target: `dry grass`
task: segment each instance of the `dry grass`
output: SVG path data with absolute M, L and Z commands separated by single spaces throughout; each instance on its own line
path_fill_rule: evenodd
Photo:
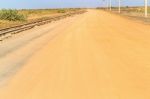
M 27 15 L 28 19 L 28 20 L 42 18 L 42 17 L 46 17 L 55 15 L 69 12 L 78 10 L 80 9 L 40 9 L 36 10 L 30 9 L 32 10 L 20 10 L 19 13 L 26 15 Z
M 109 10 L 105 8 L 96 8 L 98 9 L 102 9 L 109 12 L 112 12 L 119 15 L 124 16 L 127 18 L 129 18 L 133 20 L 135 20 L 139 22 L 143 22 L 142 23 L 150 25 L 150 7 L 148 7 L 148 16 L 149 17 L 145 18 L 144 11 L 145 11 L 144 7 L 121 7 L 121 12 L 122 13 L 118 14 L 118 7 L 112 7 L 112 11 Z
M 121 14 L 128 15 L 129 16 L 142 17 L 144 16 L 144 7 L 122 7 L 121 10 Z M 118 8 L 114 7 L 113 6 L 112 11 L 118 11 Z M 148 7 L 148 13 L 150 16 L 150 7 Z
M 25 22 L 15 21 L 10 21 L 4 20 L 0 20 L 0 29 L 13 26 L 16 25 L 18 25 L 23 23 Z

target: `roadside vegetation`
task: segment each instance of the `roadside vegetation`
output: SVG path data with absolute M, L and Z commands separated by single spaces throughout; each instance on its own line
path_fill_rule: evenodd
M 144 13 L 144 9 L 146 8 L 142 7 L 131 7 L 127 6 L 125 7 L 121 7 L 121 9 L 124 13 L 125 11 L 130 13 L 134 12 L 139 13 Z M 118 10 L 118 7 L 112 7 L 112 10 Z M 150 7 L 148 7 L 148 13 L 150 13 Z
M 127 6 L 125 7 L 121 7 L 121 14 L 123 14 L 129 16 L 139 17 L 143 17 L 144 15 L 145 8 L 143 7 L 131 7 Z M 112 10 L 113 11 L 118 11 L 118 8 L 117 7 L 113 7 Z M 150 7 L 148 7 L 148 14 L 150 17 Z
M 148 8 L 148 16 L 149 17 L 145 18 L 145 13 L 144 15 L 145 10 L 144 6 L 139 6 L 135 7 L 125 6 L 126 7 L 121 7 L 121 13 L 119 13 L 119 15 L 122 15 L 127 17 L 130 18 L 143 22 L 147 24 L 150 24 L 150 5 Z M 118 14 L 118 9 L 118 7 L 112 7 L 111 13 L 112 12 Z M 111 11 L 109 9 L 105 8 L 96 8 L 98 9 L 102 9 L 107 11 Z
M 25 15 L 21 14 L 19 14 L 17 10 L 7 9 L 9 10 L 5 9 L 1 9 L 3 10 L 0 10 L 0 20 L 4 20 L 13 21 L 25 21 L 26 19 Z
M 0 12 L 0 29 L 3 28 L 12 26 L 17 25 L 28 22 L 44 18 L 48 17 L 62 14 L 70 12 L 80 10 L 78 9 L 23 9 L 19 10 L 11 9 L 1 9 Z

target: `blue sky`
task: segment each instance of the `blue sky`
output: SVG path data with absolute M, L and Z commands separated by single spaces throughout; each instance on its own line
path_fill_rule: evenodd
M 17 9 L 28 8 L 36 8 L 34 9 L 39 8 L 56 8 L 71 7 L 95 7 L 107 5 L 105 4 L 107 3 L 102 1 L 104 0 L 0 0 L 0 8 L 13 8 Z M 122 0 L 122 4 L 125 6 L 127 5 L 132 6 L 139 5 L 143 5 L 144 1 L 145 0 Z M 117 5 L 118 0 L 112 0 L 114 6 Z

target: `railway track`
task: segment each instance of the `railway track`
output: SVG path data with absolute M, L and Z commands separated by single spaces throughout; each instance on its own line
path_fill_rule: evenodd
M 24 24 L 19 25 L 7 28 L 1 29 L 0 30 L 0 41 L 4 41 L 3 40 L 13 36 L 14 35 L 23 31 L 31 29 L 35 27 L 36 26 L 44 25 L 45 24 L 50 23 L 50 22 L 59 20 L 67 17 L 72 16 L 76 14 L 81 14 L 87 12 L 85 11 L 76 11 L 78 12 L 73 12 L 69 13 L 56 16 L 42 19 L 31 22 Z

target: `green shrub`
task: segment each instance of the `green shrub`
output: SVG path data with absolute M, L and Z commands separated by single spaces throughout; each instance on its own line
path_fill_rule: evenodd
M 25 15 L 21 14 L 19 14 L 17 10 L 7 9 L 4 9 L 0 10 L 0 20 L 4 20 L 15 21 L 25 21 L 27 19 Z

